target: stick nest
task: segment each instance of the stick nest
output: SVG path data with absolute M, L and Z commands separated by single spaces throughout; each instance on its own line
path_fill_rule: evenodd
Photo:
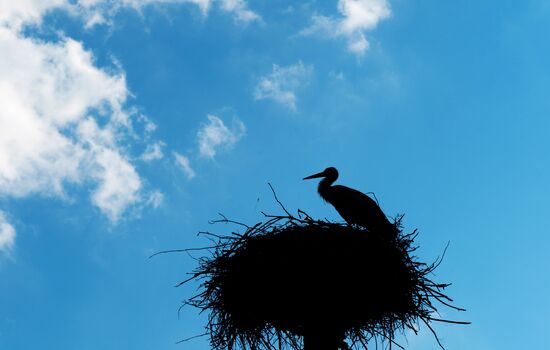
M 345 348 L 344 338 L 354 348 L 367 348 L 367 342 L 374 338 L 399 346 L 393 339 L 395 332 L 410 329 L 416 333 L 419 323 L 423 322 L 433 333 L 437 342 L 441 345 L 430 323 L 436 321 L 455 323 L 467 323 L 432 318 L 437 313 L 436 304 L 462 310 L 451 305 L 452 300 L 443 293 L 448 284 L 434 283 L 429 277 L 441 260 L 428 264 L 417 261 L 414 242 L 417 231 L 405 235 L 401 228 L 402 215 L 395 219 L 395 232 L 371 232 L 361 227 L 313 219 L 301 211 L 294 217 L 283 207 L 286 215 L 278 216 L 266 215 L 266 221 L 250 226 L 224 218 L 215 222 L 234 223 L 244 227 L 246 232 L 220 236 L 208 232 L 204 233 L 213 239 L 213 245 L 207 248 L 212 255 L 198 259 L 199 265 L 190 278 L 179 285 L 195 279 L 201 282 L 200 293 L 185 302 L 209 313 L 208 331 L 213 349 L 269 349 L 280 348 L 303 349 L 303 336 L 319 332 L 339 340 L 340 347 Z

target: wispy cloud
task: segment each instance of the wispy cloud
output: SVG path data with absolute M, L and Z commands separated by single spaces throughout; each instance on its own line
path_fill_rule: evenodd
M 345 78 L 343 72 L 330 71 L 328 74 L 329 77 L 335 80 L 344 80 Z
M 174 152 L 174 156 L 176 165 L 181 169 L 188 180 L 189 180 L 193 179 L 196 175 L 196 174 L 193 168 L 191 167 L 189 158 L 177 152 Z
M 214 4 L 222 11 L 232 15 L 237 22 L 247 23 L 257 21 L 261 21 L 261 16 L 249 8 L 247 1 L 243 0 L 113 0 L 91 0 L 93 6 L 83 11 L 89 17 L 93 16 L 104 19 L 116 12 L 119 8 L 126 7 L 130 7 L 139 11 L 144 7 L 149 5 L 156 4 L 160 5 L 172 3 L 173 4 L 184 3 L 196 5 L 204 16 L 207 16 Z
M 341 16 L 336 18 L 320 15 L 314 15 L 310 26 L 301 31 L 301 35 L 319 35 L 330 38 L 344 37 L 347 41 L 347 50 L 359 56 L 364 54 L 369 48 L 370 44 L 364 35 L 367 31 L 375 29 L 381 21 L 391 16 L 391 10 L 388 0 L 338 0 L 338 10 Z
M 157 208 L 161 205 L 164 200 L 164 196 L 162 192 L 155 190 L 149 194 L 146 204 L 151 206 L 156 209 Z
M 130 8 L 140 12 L 144 7 L 151 5 L 174 4 L 189 4 L 197 6 L 203 15 L 207 16 L 211 8 L 213 3 L 218 3 L 220 9 L 230 14 L 239 22 L 249 22 L 261 20 L 261 16 L 249 9 L 247 2 L 244 0 L 80 0 L 76 1 L 66 0 L 16 0 L 12 1 L 0 1 L 0 25 L 15 28 L 19 28 L 28 23 L 39 24 L 47 13 L 53 10 L 63 10 L 71 15 L 80 17 L 84 20 L 86 27 L 92 27 L 99 24 L 109 23 L 117 12 L 124 8 Z
M 134 167 L 123 157 L 119 151 L 107 148 L 103 148 L 93 153 L 95 173 L 93 176 L 98 183 L 97 189 L 93 192 L 92 201 L 102 212 L 108 216 L 111 221 L 116 222 L 124 211 L 131 205 L 140 201 L 140 190 L 142 186 L 142 182 Z
M 245 134 L 246 130 L 244 123 L 235 119 L 233 122 L 232 129 L 228 128 L 220 118 L 214 115 L 207 115 L 208 122 L 203 125 L 197 134 L 197 138 L 199 146 L 199 155 L 203 157 L 213 158 L 220 149 L 225 150 L 232 148 Z
M 271 73 L 261 78 L 256 86 L 254 93 L 254 97 L 258 100 L 263 99 L 270 99 L 275 101 L 284 105 L 292 110 L 296 110 L 296 90 L 307 83 L 313 71 L 313 66 L 305 66 L 300 60 L 298 63 L 285 67 L 281 67 L 275 64 L 273 65 Z
M 155 160 L 162 159 L 164 155 L 162 149 L 165 145 L 165 143 L 161 141 L 159 141 L 152 144 L 147 145 L 147 146 L 144 152 L 140 157 L 143 161 L 148 162 Z
M 220 5 L 221 9 L 228 12 L 233 14 L 236 21 L 246 23 L 257 21 L 261 21 L 261 17 L 255 12 L 249 9 L 247 2 L 243 0 L 221 0 Z
M 8 254 L 8 256 L 11 252 L 15 243 L 16 233 L 15 229 L 8 221 L 4 212 L 0 210 L 0 253 Z

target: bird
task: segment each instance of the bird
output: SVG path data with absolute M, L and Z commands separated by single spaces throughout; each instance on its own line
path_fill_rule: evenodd
M 367 195 L 357 190 L 341 185 L 332 185 L 337 179 L 339 175 L 338 170 L 333 167 L 329 167 L 319 173 L 305 177 L 303 180 L 318 178 L 324 178 L 319 182 L 318 191 L 319 195 L 327 202 L 334 206 L 334 207 L 340 215 L 348 224 L 361 226 L 371 231 L 389 230 L 394 231 L 395 225 L 391 224 L 384 213 L 376 202 Z

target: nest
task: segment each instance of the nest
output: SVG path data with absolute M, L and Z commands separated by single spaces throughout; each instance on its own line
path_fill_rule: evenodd
M 281 216 L 266 215 L 266 221 L 250 226 L 223 217 L 219 222 L 239 224 L 245 228 L 245 232 L 226 235 L 204 233 L 213 239 L 213 245 L 208 248 L 212 255 L 198 259 L 199 265 L 190 278 L 179 284 L 194 280 L 201 281 L 200 293 L 185 302 L 209 313 L 208 331 L 213 349 L 262 349 L 289 348 L 293 349 L 320 348 L 332 349 L 352 347 L 367 348 L 367 343 L 372 339 L 385 341 L 400 347 L 394 340 L 395 332 L 410 329 L 416 333 L 419 323 L 425 323 L 441 345 L 431 324 L 432 320 L 463 324 L 467 323 L 433 318 L 437 313 L 436 304 L 462 310 L 450 304 L 452 300 L 443 293 L 448 284 L 434 283 L 429 277 L 441 260 L 428 264 L 417 261 L 414 242 L 417 231 L 404 235 L 401 228 L 402 215 L 395 219 L 395 232 L 371 232 L 361 227 L 315 219 L 300 211 L 294 217 L 283 207 L 286 214 Z

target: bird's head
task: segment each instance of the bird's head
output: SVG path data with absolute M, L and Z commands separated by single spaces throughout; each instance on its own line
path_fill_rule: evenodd
M 323 171 L 319 173 L 305 177 L 303 180 L 317 178 L 321 178 L 321 177 L 333 180 L 334 182 L 338 177 L 338 172 L 336 168 L 332 167 L 328 167 Z

